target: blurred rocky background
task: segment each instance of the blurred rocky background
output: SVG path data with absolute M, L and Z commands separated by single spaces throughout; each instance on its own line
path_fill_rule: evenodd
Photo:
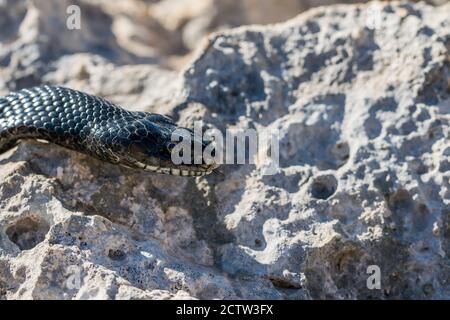
M 450 298 L 450 95 L 450 6 L 447 1 L 435 0 L 420 3 L 387 1 L 342 5 L 337 3 L 358 1 L 296 0 L 183 0 L 147 1 L 0 0 L 0 93 L 40 84 L 59 84 L 102 96 L 129 109 L 159 112 L 172 116 L 179 124 L 189 126 L 197 119 L 216 129 L 280 129 L 280 171 L 268 177 L 260 165 L 223 165 L 224 176 L 214 175 L 193 179 L 138 172 L 106 164 L 59 147 L 39 142 L 26 141 L 0 157 L 0 299 L 24 299 L 209 299 L 245 298 L 266 299 Z M 76 4 L 81 8 L 81 30 L 67 29 L 68 6 Z M 380 267 L 381 287 L 373 290 L 367 288 L 368 266 Z

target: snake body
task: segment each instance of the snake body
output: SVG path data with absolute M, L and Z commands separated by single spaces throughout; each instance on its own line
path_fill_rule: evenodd
M 108 101 L 103 98 L 90 95 L 82 92 L 59 86 L 40 86 L 9 93 L 6 97 L 0 97 L 0 153 L 12 148 L 20 139 L 41 139 L 80 152 L 110 163 L 160 173 L 185 176 L 201 176 L 211 172 L 218 166 L 204 163 L 175 165 L 171 160 L 171 150 L 174 146 L 170 136 L 179 127 L 168 117 L 153 113 L 129 111 Z M 192 130 L 186 129 L 188 133 L 193 135 Z M 201 140 L 203 147 L 208 145 Z

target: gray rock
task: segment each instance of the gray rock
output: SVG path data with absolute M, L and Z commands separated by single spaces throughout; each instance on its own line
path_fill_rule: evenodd
M 450 103 L 449 90 L 450 6 L 432 7 L 424 4 L 374 3 L 368 5 L 336 6 L 313 9 L 285 23 L 267 26 L 250 26 L 214 34 L 180 76 L 149 66 L 123 66 L 92 54 L 59 57 L 42 67 L 42 79 L 51 83 L 62 83 L 108 97 L 132 109 L 165 111 L 186 126 L 199 119 L 219 129 L 280 129 L 280 170 L 274 175 L 263 175 L 262 165 L 224 165 L 224 175 L 189 179 L 139 172 L 110 165 L 53 145 L 28 141 L 0 156 L 0 297 L 10 299 L 90 299 L 213 299 L 422 298 L 450 298 L 450 252 Z M 381 288 L 370 290 L 366 285 L 372 265 L 380 267 Z M 79 64 L 84 65 L 84 70 L 66 66 Z
M 74 3 L 80 8 L 81 16 L 80 30 L 72 30 L 66 27 L 69 15 L 66 9 L 75 2 L 67 0 L 57 1 L 35 0 L 28 1 L 22 0 L 6 0 L 0 2 L 0 23 L 6 27 L 1 30 L 0 41 L 4 43 L 0 48 L 0 66 L 2 70 L 2 76 L 0 80 L 0 90 L 13 89 L 18 89 L 35 85 L 41 82 L 41 78 L 45 72 L 48 64 L 63 55 L 84 52 L 88 52 L 102 56 L 117 64 L 142 62 L 149 63 L 156 63 L 158 58 L 150 56 L 143 58 L 124 48 L 119 44 L 112 30 L 113 19 L 99 7 L 91 4 L 87 1 L 81 1 Z

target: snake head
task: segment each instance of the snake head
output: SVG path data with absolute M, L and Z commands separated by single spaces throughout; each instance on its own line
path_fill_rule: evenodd
M 121 162 L 127 166 L 141 169 L 148 171 L 181 176 L 202 176 L 210 173 L 219 166 L 214 162 L 212 157 L 204 157 L 204 152 L 207 148 L 211 149 L 210 141 L 196 138 L 192 130 L 185 128 L 179 127 L 168 117 L 156 114 L 151 114 L 142 119 L 138 119 L 131 124 L 119 129 L 120 140 L 127 143 L 122 143 L 118 156 Z

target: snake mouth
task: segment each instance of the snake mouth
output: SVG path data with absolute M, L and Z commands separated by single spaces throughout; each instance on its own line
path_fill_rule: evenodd
M 188 167 L 190 166 L 180 166 L 179 168 L 175 167 L 162 167 L 151 165 L 146 164 L 141 162 L 136 162 L 135 165 L 145 171 L 159 173 L 172 175 L 176 176 L 193 177 L 204 176 L 214 171 L 218 166 L 214 165 L 203 165 Z

